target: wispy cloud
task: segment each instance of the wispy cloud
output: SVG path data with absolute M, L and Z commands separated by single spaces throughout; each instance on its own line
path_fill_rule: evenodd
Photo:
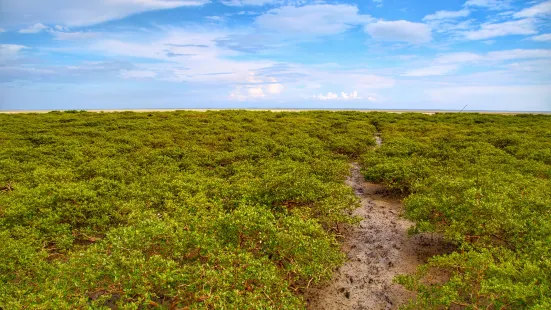
M 88 31 L 81 31 L 71 32 L 69 28 L 59 25 L 53 27 L 49 27 L 41 23 L 37 23 L 29 27 L 20 30 L 17 32 L 24 34 L 33 34 L 45 31 L 49 33 L 57 40 L 77 40 L 88 39 L 93 38 L 99 35 L 99 33 Z
M 141 70 L 121 70 L 120 72 L 120 76 L 125 79 L 137 79 L 152 78 L 156 77 L 157 73 L 153 71 Z
M 510 50 L 493 51 L 483 54 L 468 52 L 450 53 L 441 55 L 435 59 L 435 63 L 448 64 L 487 62 L 498 62 L 514 60 L 529 59 L 542 59 L 546 58 L 551 59 L 551 50 L 543 49 L 514 49 Z
M 551 15 L 551 0 L 546 1 L 528 8 L 524 9 L 519 12 L 515 13 L 513 16 L 516 18 L 525 18 L 532 17 L 547 16 Z
M 287 6 L 269 10 L 267 13 L 257 17 L 255 22 L 258 27 L 265 30 L 296 35 L 331 35 L 343 32 L 356 25 L 364 24 L 373 20 L 372 16 L 359 14 L 359 10 L 355 5 L 337 4 L 333 5 L 327 4 L 319 4 L 296 7 L 292 6 Z
M 512 35 L 531 35 L 537 33 L 537 28 L 534 20 L 530 19 L 520 19 L 522 20 L 517 20 L 500 23 L 485 23 L 481 25 L 478 29 L 470 31 L 463 32 L 464 38 L 471 40 L 482 40 L 491 38 L 507 36 Z
M 56 40 L 82 40 L 95 38 L 101 34 L 96 32 L 92 32 L 76 31 L 78 32 L 63 31 L 49 30 L 51 31 L 47 31 L 52 35 L 53 35 Z
M 524 49 L 516 49 L 512 50 L 508 50 L 489 52 L 486 57 L 487 59 L 497 61 L 503 61 L 521 59 L 530 59 L 547 58 L 551 58 L 551 50 L 541 49 L 530 49 L 532 50 Z
M 49 24 L 57 24 L 73 26 L 78 26 L 95 24 L 115 19 L 119 19 L 130 15 L 151 10 L 168 9 L 186 6 L 201 6 L 211 1 L 207 0 L 106 0 L 102 1 L 74 0 L 69 1 L 63 0 L 51 0 L 47 1 L 35 0 L 2 0 L 3 19 L 3 23 L 10 24 L 20 24 L 22 16 L 27 16 L 27 20 Z
M 23 50 L 28 48 L 29 47 L 23 45 L 9 44 L 0 44 L 0 63 L 6 63 L 9 61 L 16 59 L 20 56 L 20 52 Z
M 13 80 L 30 81 L 37 83 L 46 81 L 53 82 L 82 82 L 99 79 L 103 80 L 112 79 L 112 75 L 120 73 L 121 70 L 130 70 L 134 67 L 131 63 L 116 61 L 86 61 L 72 65 L 52 65 L 46 66 L 38 64 L 22 66 L 13 61 L 13 57 L 3 68 L 3 75 L 2 77 L 4 81 L 15 81 Z
M 544 34 L 536 36 L 531 37 L 532 40 L 537 41 L 544 42 L 551 41 L 551 33 L 546 33 L 548 34 Z
M 541 111 L 549 107 L 548 103 L 551 98 L 551 85 L 523 85 L 521 86 L 462 86 L 440 87 L 427 90 L 430 100 L 440 104 L 454 105 L 461 106 L 468 102 L 470 108 L 485 107 L 489 107 L 493 109 L 518 111 L 516 110 L 532 110 Z
M 38 33 L 46 29 L 48 29 L 50 28 L 40 23 L 38 23 L 29 27 L 22 29 L 17 32 L 21 33 L 26 34 Z
M 465 2 L 464 6 L 466 7 L 470 7 L 483 8 L 491 10 L 505 10 L 511 8 L 511 0 L 469 0 Z
M 329 92 L 326 94 L 320 94 L 312 96 L 312 99 L 325 101 L 330 100 L 355 100 L 364 99 L 364 98 L 359 96 L 357 91 L 354 91 L 350 93 L 343 92 L 337 93 Z M 378 100 L 374 97 L 370 96 L 366 99 L 370 101 L 374 101 Z
M 432 36 L 430 27 L 422 23 L 415 23 L 403 20 L 397 21 L 380 21 L 370 24 L 365 27 L 366 32 L 371 35 L 373 39 L 381 41 L 391 41 L 406 42 L 414 44 L 426 43 L 432 41 Z
M 277 0 L 221 0 L 222 3 L 229 6 L 261 6 L 269 4 L 278 4 L 282 5 L 285 4 L 302 3 L 306 1 Z
M 233 100 L 243 101 L 250 100 L 257 100 L 280 95 L 284 91 L 285 87 L 283 84 L 279 83 L 277 79 L 268 77 L 261 76 L 257 76 L 254 72 L 250 72 L 246 80 L 246 85 L 237 85 L 233 91 L 229 94 L 229 98 Z
M 476 62 L 484 60 L 484 56 L 475 53 L 469 52 L 459 52 L 455 53 L 450 53 L 442 55 L 436 58 L 434 62 L 442 64 L 459 63 L 463 63 Z
M 466 17 L 470 15 L 470 11 L 467 9 L 461 9 L 463 10 L 455 11 L 437 11 L 436 13 L 428 15 L 423 18 L 424 21 L 440 20 L 449 19 L 453 19 L 457 18 Z
M 402 76 L 409 77 L 417 77 L 436 76 L 440 76 L 452 73 L 458 69 L 458 65 L 438 65 L 436 66 L 432 66 L 411 70 L 403 74 L 402 75 Z

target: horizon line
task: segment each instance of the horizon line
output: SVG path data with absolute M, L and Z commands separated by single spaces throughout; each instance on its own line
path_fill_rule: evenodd
M 551 111 L 523 111 L 501 110 L 463 110 L 417 109 L 367 109 L 345 108 L 141 108 L 139 109 L 24 109 L 0 110 L 1 114 L 24 114 L 41 113 L 75 111 L 82 111 L 94 113 L 108 112 L 158 112 L 181 111 L 199 112 L 233 110 L 256 111 L 287 112 L 324 111 L 345 111 L 368 112 L 408 113 L 423 113 L 427 114 L 446 113 L 469 113 L 492 114 L 551 114 Z

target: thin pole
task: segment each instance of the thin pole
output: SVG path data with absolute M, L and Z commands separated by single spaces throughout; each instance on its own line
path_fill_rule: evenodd
M 465 107 L 458 113 L 460 113 L 469 105 L 465 105 Z

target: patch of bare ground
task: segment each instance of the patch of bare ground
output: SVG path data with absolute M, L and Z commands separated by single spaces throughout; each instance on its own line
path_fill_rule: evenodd
M 344 238 L 342 249 L 347 255 L 347 262 L 334 273 L 332 281 L 321 286 L 310 288 L 305 295 L 309 309 L 321 309 L 325 310 L 342 309 L 395 309 L 416 297 L 414 293 L 393 282 L 394 277 L 400 274 L 413 273 L 418 266 L 426 262 L 428 258 L 438 254 L 451 252 L 451 247 L 435 235 L 425 234 L 409 236 L 407 230 L 415 224 L 401 216 L 403 212 L 403 206 L 400 199 L 387 195 L 388 191 L 381 185 L 365 182 L 358 164 L 353 164 L 347 184 L 353 188 L 356 194 L 361 200 L 361 207 L 354 211 L 354 215 L 361 217 L 363 221 L 357 226 L 349 226 L 344 228 Z M 377 135 L 377 145 L 382 142 Z

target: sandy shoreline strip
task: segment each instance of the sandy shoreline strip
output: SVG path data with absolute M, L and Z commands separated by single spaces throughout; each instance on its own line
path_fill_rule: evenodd
M 85 110 L 85 111 L 98 113 L 103 112 L 107 113 L 112 112 L 161 112 L 184 111 L 199 112 L 214 111 L 235 110 L 258 111 L 285 112 L 321 111 L 343 112 L 347 111 L 364 112 L 376 112 L 399 113 L 418 113 L 429 114 L 429 115 L 437 113 L 459 113 L 459 110 L 394 110 L 372 109 L 260 109 L 222 109 L 213 108 L 211 109 L 102 109 L 104 110 L 96 109 Z M 508 114 L 512 115 L 519 114 L 551 114 L 551 111 L 475 111 L 477 110 L 470 111 L 466 110 L 461 113 L 501 114 Z M 15 114 L 38 113 L 47 113 L 53 111 L 67 111 L 65 110 L 0 110 L 0 113 L 5 114 Z

